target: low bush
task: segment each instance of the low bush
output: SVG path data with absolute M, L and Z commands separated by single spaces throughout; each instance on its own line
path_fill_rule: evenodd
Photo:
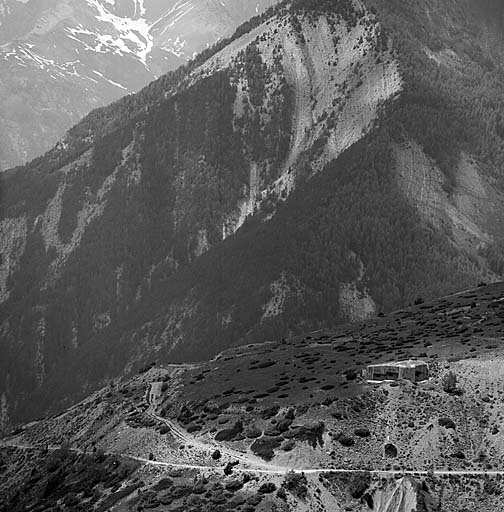
M 288 440 L 282 445 L 281 449 L 285 452 L 289 452 L 293 450 L 295 446 L 295 441 L 291 439 L 292 440 Z
M 355 445 L 355 440 L 346 434 L 344 433 L 340 433 L 335 436 L 335 440 L 337 440 L 342 446 L 346 447 L 350 447 Z
M 251 445 L 251 449 L 253 453 L 262 458 L 263 460 L 270 461 L 272 460 L 275 454 L 274 450 L 280 447 L 284 438 L 278 437 L 269 437 L 267 438 L 262 438 L 258 439 Z
M 288 500 L 287 499 L 287 495 L 286 492 L 284 488 L 280 488 L 279 490 L 278 488 L 277 494 L 276 494 L 278 498 L 284 501 Z
M 262 431 L 256 426 L 254 425 L 246 429 L 244 433 L 247 438 L 252 439 L 256 439 L 262 436 Z
M 289 472 L 286 476 L 282 484 L 283 488 L 293 495 L 301 499 L 306 499 L 308 492 L 308 483 L 305 475 L 302 473 Z
M 397 447 L 393 444 L 391 443 L 389 443 L 385 445 L 384 450 L 386 456 L 390 458 L 396 458 L 398 455 L 398 451 Z
M 279 413 L 280 407 L 277 405 L 267 408 L 265 408 L 261 413 L 261 417 L 266 420 L 270 419 L 274 417 Z
M 231 441 L 235 439 L 239 434 L 243 432 L 243 425 L 242 421 L 237 421 L 232 428 L 222 430 L 215 435 L 215 440 L 220 442 L 225 441 Z
M 153 487 L 152 489 L 159 492 L 160 491 L 165 490 L 173 486 L 173 480 L 169 478 L 163 478 L 157 482 Z
M 241 489 L 243 486 L 244 485 L 242 481 L 238 480 L 232 480 L 228 482 L 227 482 L 225 486 L 225 489 L 231 492 L 235 492 Z
M 447 429 L 454 429 L 457 427 L 456 426 L 453 420 L 449 418 L 445 417 L 443 417 L 438 420 L 438 424 L 442 427 L 446 428 Z
M 499 485 L 496 481 L 490 479 L 485 481 L 484 486 L 484 491 L 485 495 L 489 496 L 493 495 L 497 496 L 501 494 L 501 489 Z
M 447 393 L 452 393 L 456 392 L 457 388 L 457 375 L 452 372 L 447 373 L 449 374 L 444 375 L 441 382 L 443 390 Z
M 361 499 L 369 487 L 371 483 L 371 474 L 368 472 L 359 472 L 351 475 L 348 489 L 351 495 L 355 499 Z
M 262 484 L 258 490 L 259 493 L 264 494 L 268 494 L 272 493 L 276 490 L 276 486 L 274 483 L 268 482 L 270 483 L 266 483 Z
M 310 426 L 298 426 L 294 427 L 288 432 L 284 434 L 284 437 L 290 439 L 295 439 L 299 441 L 307 441 L 314 449 L 318 443 L 321 447 L 323 444 L 323 434 L 325 429 L 325 425 L 322 421 L 318 423 Z

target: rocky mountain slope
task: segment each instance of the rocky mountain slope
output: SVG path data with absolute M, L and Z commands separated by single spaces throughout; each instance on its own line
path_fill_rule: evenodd
M 502 283 L 435 300 L 364 322 L 287 339 L 225 351 L 210 362 L 188 365 L 146 366 L 134 378 L 117 380 L 58 416 L 27 424 L 0 443 L 1 510 L 13 511 L 65 505 L 87 510 L 204 510 L 210 506 L 222 510 L 433 512 L 458 512 L 462 510 L 493 512 L 502 508 L 503 444 L 502 427 L 502 352 L 504 287 Z M 381 384 L 366 383 L 359 375 L 368 363 L 396 361 L 408 357 L 421 358 L 430 363 L 431 379 L 419 384 L 403 381 Z M 455 386 L 446 386 L 446 375 L 455 375 Z
M 19 165 L 45 152 L 59 140 L 69 128 L 93 109 L 111 102 L 127 94 L 136 92 L 157 77 L 185 63 L 217 40 L 231 35 L 237 26 L 273 4 L 274 0 L 259 0 L 252 2 L 241 0 L 168 0 L 61 0 L 39 1 L 3 0 L 0 4 L 0 160 L 0 170 Z
M 0 366 L 3 424 L 29 417 L 72 400 L 116 375 L 132 372 L 149 361 L 193 361 L 212 357 L 223 349 L 362 318 L 407 305 L 417 299 L 438 296 L 488 280 L 496 280 L 503 273 L 502 238 L 503 209 L 501 164 L 504 146 L 500 124 L 502 87 L 500 62 L 482 46 L 481 32 L 472 28 L 489 26 L 486 16 L 474 17 L 471 2 L 435 5 L 440 23 L 429 25 L 429 3 L 298 1 L 281 5 L 241 27 L 233 38 L 200 55 L 185 68 L 164 76 L 139 93 L 91 114 L 69 131 L 60 144 L 25 167 L 4 173 L 0 282 L 2 309 Z

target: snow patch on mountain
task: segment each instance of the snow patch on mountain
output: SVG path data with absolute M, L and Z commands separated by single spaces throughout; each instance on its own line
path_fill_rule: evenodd
M 172 28 L 184 17 L 196 7 L 196 2 L 189 0 L 177 0 L 173 6 L 158 19 L 152 24 L 152 29 L 156 29 L 160 26 L 163 26 L 163 28 L 159 34 L 159 37 L 163 36 L 167 30 Z
M 106 78 L 103 74 L 95 70 L 93 70 L 93 74 L 94 73 L 111 84 L 124 90 L 128 90 L 126 87 L 119 83 L 115 82 L 110 79 Z
M 53 78 L 64 77 L 68 75 L 77 74 L 76 67 L 79 61 L 72 61 L 61 64 L 57 63 L 54 59 L 45 58 L 34 50 L 34 45 L 24 42 L 17 42 L 11 45 L 7 44 L 0 47 L 0 58 L 7 62 L 17 61 L 17 64 L 23 67 L 31 65 L 45 72 Z
M 94 108 L 109 104 L 130 92 L 136 92 L 153 80 L 193 58 L 196 54 L 223 38 L 230 36 L 241 23 L 273 4 L 277 0 L 259 0 L 249 3 L 242 0 L 219 1 L 215 0 L 74 0 L 47 0 L 42 2 L 23 0 L 0 0 L 0 89 L 13 92 L 5 95 L 0 105 L 0 171 L 19 165 L 45 152 L 75 123 Z
M 115 38 L 109 35 L 98 35 L 99 46 L 95 47 L 95 51 L 103 51 L 104 43 L 120 52 L 127 53 L 131 53 L 137 56 L 144 65 L 147 66 L 147 57 L 153 47 L 153 40 L 150 31 L 150 26 L 146 19 L 141 17 L 135 19 L 127 17 L 121 17 L 116 15 L 105 8 L 99 0 L 86 0 L 86 2 L 96 10 L 96 16 L 97 20 L 112 26 L 120 37 Z M 143 3 L 139 3 L 140 7 L 139 13 L 142 14 Z
M 135 4 L 135 11 L 134 16 L 136 17 L 145 16 L 146 13 L 146 9 L 144 4 L 144 0 L 134 0 Z
M 182 36 L 177 36 L 175 39 L 169 38 L 167 40 L 161 47 L 163 50 L 171 52 L 174 55 L 179 58 L 183 58 L 185 54 L 184 49 L 187 45 L 187 41 L 182 38 Z

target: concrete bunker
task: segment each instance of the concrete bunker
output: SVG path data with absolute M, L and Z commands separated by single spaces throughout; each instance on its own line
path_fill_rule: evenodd
M 414 382 L 421 382 L 427 380 L 429 377 L 429 365 L 425 361 L 417 360 L 405 360 L 407 361 L 392 362 L 368 365 L 363 372 L 363 376 L 366 380 L 371 381 L 383 382 L 384 381 L 395 381 L 404 379 Z

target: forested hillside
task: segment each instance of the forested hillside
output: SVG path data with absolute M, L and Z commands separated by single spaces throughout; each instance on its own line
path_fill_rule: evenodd
M 2 308 L 0 363 L 3 423 L 58 406 L 120 373 L 134 371 L 151 361 L 187 361 L 209 357 L 228 347 L 361 318 L 462 289 L 502 275 L 503 183 L 500 162 L 503 154 L 500 130 L 501 62 L 484 44 L 479 28 L 489 26 L 486 16 L 471 16 L 471 4 L 436 5 L 438 22 L 429 25 L 430 2 L 371 2 L 356 6 L 351 1 L 315 2 L 298 0 L 278 6 L 241 27 L 234 36 L 203 53 L 189 65 L 163 77 L 139 93 L 89 115 L 46 155 L 4 175 L 0 281 Z M 458 26 L 466 37 L 460 42 L 453 28 Z

